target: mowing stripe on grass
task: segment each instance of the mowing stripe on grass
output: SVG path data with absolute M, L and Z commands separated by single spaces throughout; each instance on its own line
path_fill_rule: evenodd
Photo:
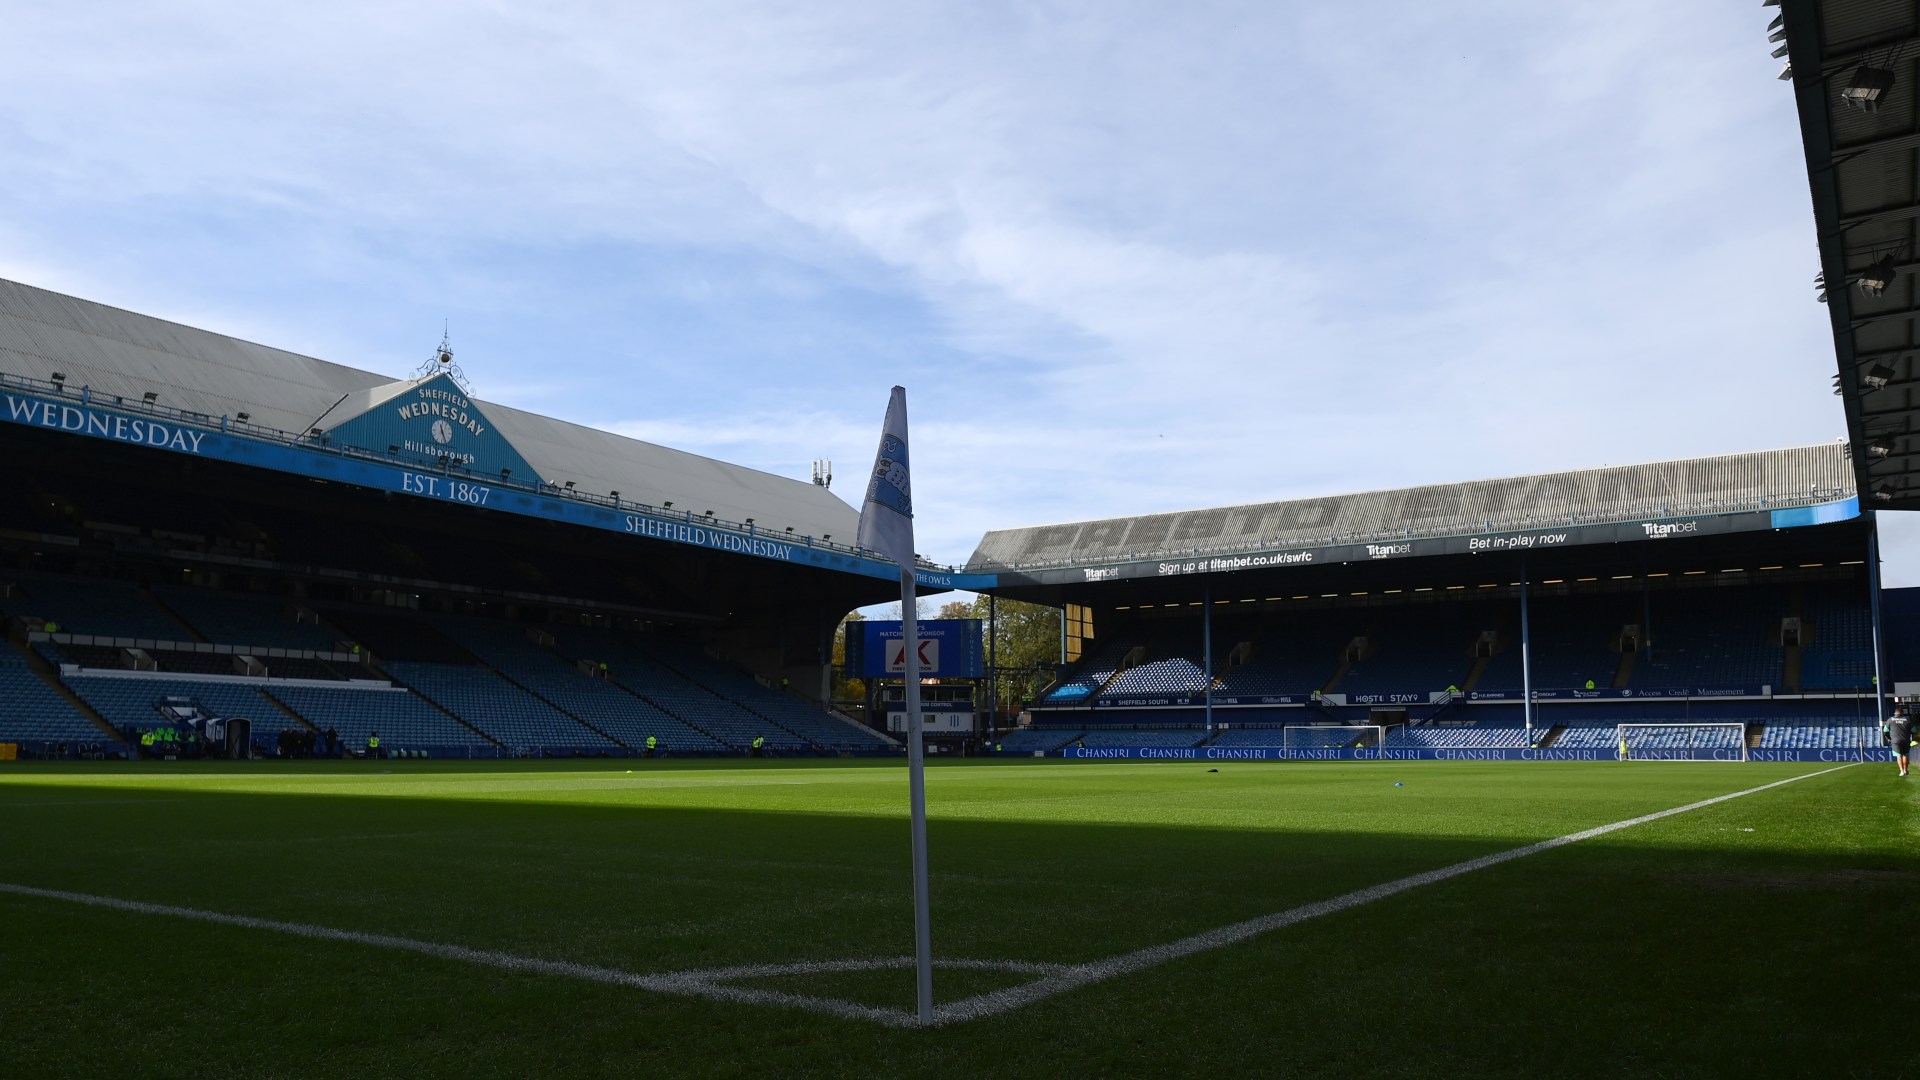
M 415 953 L 519 973 L 550 975 L 632 987 L 681 996 L 692 996 L 739 1003 L 783 1005 L 849 1018 L 871 1020 L 892 1026 L 907 1026 L 916 1020 L 910 1013 L 847 1001 L 726 985 L 703 972 L 640 975 L 620 970 L 417 940 L 391 935 L 356 932 L 315 925 L 273 920 L 0 882 L 0 893 L 59 901 L 142 914 L 166 916 Z M 912 962 L 907 960 L 853 961 L 853 967 L 827 965 L 826 970 L 851 970 Z
M 732 985 L 736 980 L 791 975 L 908 968 L 912 957 L 747 965 L 648 975 L 595 966 L 356 931 L 0 882 L 0 893 L 152 915 L 158 915 L 402 951 L 519 973 L 559 976 L 676 995 L 745 1004 L 779 1005 L 896 1027 L 918 1026 L 915 1013 L 850 1001 Z M 1415 888 L 1599 836 L 1853 767 L 1849 764 L 1805 774 L 1469 860 L 1103 960 L 1078 965 L 996 960 L 935 960 L 937 968 L 994 970 L 1042 976 L 1022 986 L 980 994 L 935 1008 L 934 1024 L 965 1022 L 1022 1007 L 1068 991 L 1185 957 L 1230 946 L 1267 932 L 1383 899 Z
M 1068 971 L 1013 988 L 980 994 L 936 1009 L 935 1024 L 959 1022 L 997 1014 L 1086 985 L 1149 968 L 1179 958 L 1230 946 L 1267 932 L 1383 899 L 1415 888 L 1635 826 L 1678 815 L 1850 767 L 1855 763 L 1802 775 L 1554 838 L 1530 845 L 1469 860 L 1198 934 L 1187 938 L 1080 965 Z

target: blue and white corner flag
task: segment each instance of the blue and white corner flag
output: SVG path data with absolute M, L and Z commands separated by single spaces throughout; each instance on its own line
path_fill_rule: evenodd
M 905 389 L 896 385 L 892 390 L 873 471 L 862 508 L 857 535 L 858 546 L 875 551 L 896 562 L 903 571 L 911 572 L 915 563 L 912 504 L 908 457 L 908 428 Z

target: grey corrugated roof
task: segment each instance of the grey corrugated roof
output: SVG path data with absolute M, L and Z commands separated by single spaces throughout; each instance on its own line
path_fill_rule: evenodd
M 1920 164 L 1920 11 L 1911 0 L 1783 0 L 1781 11 L 1793 91 L 1806 157 L 1823 292 L 1835 348 L 1835 391 L 1840 395 L 1854 452 L 1852 466 L 1863 503 L 1881 509 L 1920 510 Z M 1846 90 L 1862 72 L 1890 79 L 1869 110 Z
M 1389 538 L 1454 535 L 1558 525 L 1675 517 L 1814 504 L 1846 498 L 1853 493 L 1853 477 L 1842 443 L 1790 449 L 1179 512 L 988 532 L 967 564 L 968 572 L 1100 563 L 1177 554 L 1294 547 Z
M 10 281 L 0 278 L 0 370 L 41 380 L 63 372 L 68 386 L 136 401 L 152 390 L 164 405 L 220 417 L 249 413 L 255 425 L 299 434 L 329 409 L 328 426 L 358 413 L 396 379 Z M 782 477 L 475 398 L 497 430 L 550 482 L 574 481 L 579 490 L 603 494 L 618 490 L 624 500 L 660 506 L 671 499 L 676 508 L 738 522 L 752 517 L 761 529 L 778 532 L 791 525 L 797 534 L 854 539 L 859 513 L 832 493 L 809 482 Z M 353 400 L 333 409 L 348 394 Z

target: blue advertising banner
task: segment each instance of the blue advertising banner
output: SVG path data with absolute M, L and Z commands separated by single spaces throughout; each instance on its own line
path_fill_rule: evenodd
M 978 678 L 983 674 L 983 621 L 976 619 L 918 621 L 920 673 L 925 677 Z M 905 665 L 902 623 L 898 621 L 868 620 L 849 625 L 859 631 L 849 635 L 846 644 L 846 668 L 861 678 L 896 676 L 904 673 Z
M 1765 697 L 1770 696 L 1771 687 L 1753 687 L 1605 688 L 1542 688 L 1533 690 L 1533 701 L 1611 700 Z M 1524 693 L 1518 688 L 1499 690 L 1477 690 L 1466 692 L 1464 696 L 1468 702 L 1521 702 Z
M 189 418 L 161 410 L 144 411 L 136 404 L 110 407 L 85 400 L 59 400 L 8 390 L 0 393 L 0 421 L 382 491 L 428 500 L 449 502 L 748 556 L 830 569 L 893 581 L 899 573 L 894 564 L 806 538 L 774 537 L 747 527 L 718 524 L 664 510 L 619 505 L 613 501 L 520 484 L 517 470 L 509 484 L 454 469 L 409 467 L 377 454 L 309 441 L 252 434 L 226 417 Z M 922 586 L 945 589 L 986 589 L 997 584 L 997 575 L 915 570 L 915 579 Z
M 1613 749 L 1503 748 L 1461 748 L 1307 749 L 1303 748 L 1210 746 L 1185 748 L 1151 747 L 1069 747 L 1059 753 L 1064 759 L 1086 761 L 1315 761 L 1425 761 L 1448 760 L 1494 761 L 1611 761 L 1617 758 Z M 1852 749 L 1796 750 L 1756 750 L 1748 750 L 1748 760 L 1775 762 L 1857 762 L 1863 760 L 1861 751 Z M 1739 762 L 1741 752 L 1736 749 L 1696 750 L 1636 750 L 1634 761 L 1700 761 Z M 1871 750 L 1865 760 L 1876 760 Z

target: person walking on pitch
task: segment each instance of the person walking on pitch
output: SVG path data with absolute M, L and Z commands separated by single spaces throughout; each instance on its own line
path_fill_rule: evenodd
M 1913 738 L 1913 720 L 1904 706 L 1896 706 L 1892 716 L 1882 722 L 1881 729 L 1884 741 L 1891 751 L 1898 765 L 1899 777 L 1909 776 L 1910 754 Z

